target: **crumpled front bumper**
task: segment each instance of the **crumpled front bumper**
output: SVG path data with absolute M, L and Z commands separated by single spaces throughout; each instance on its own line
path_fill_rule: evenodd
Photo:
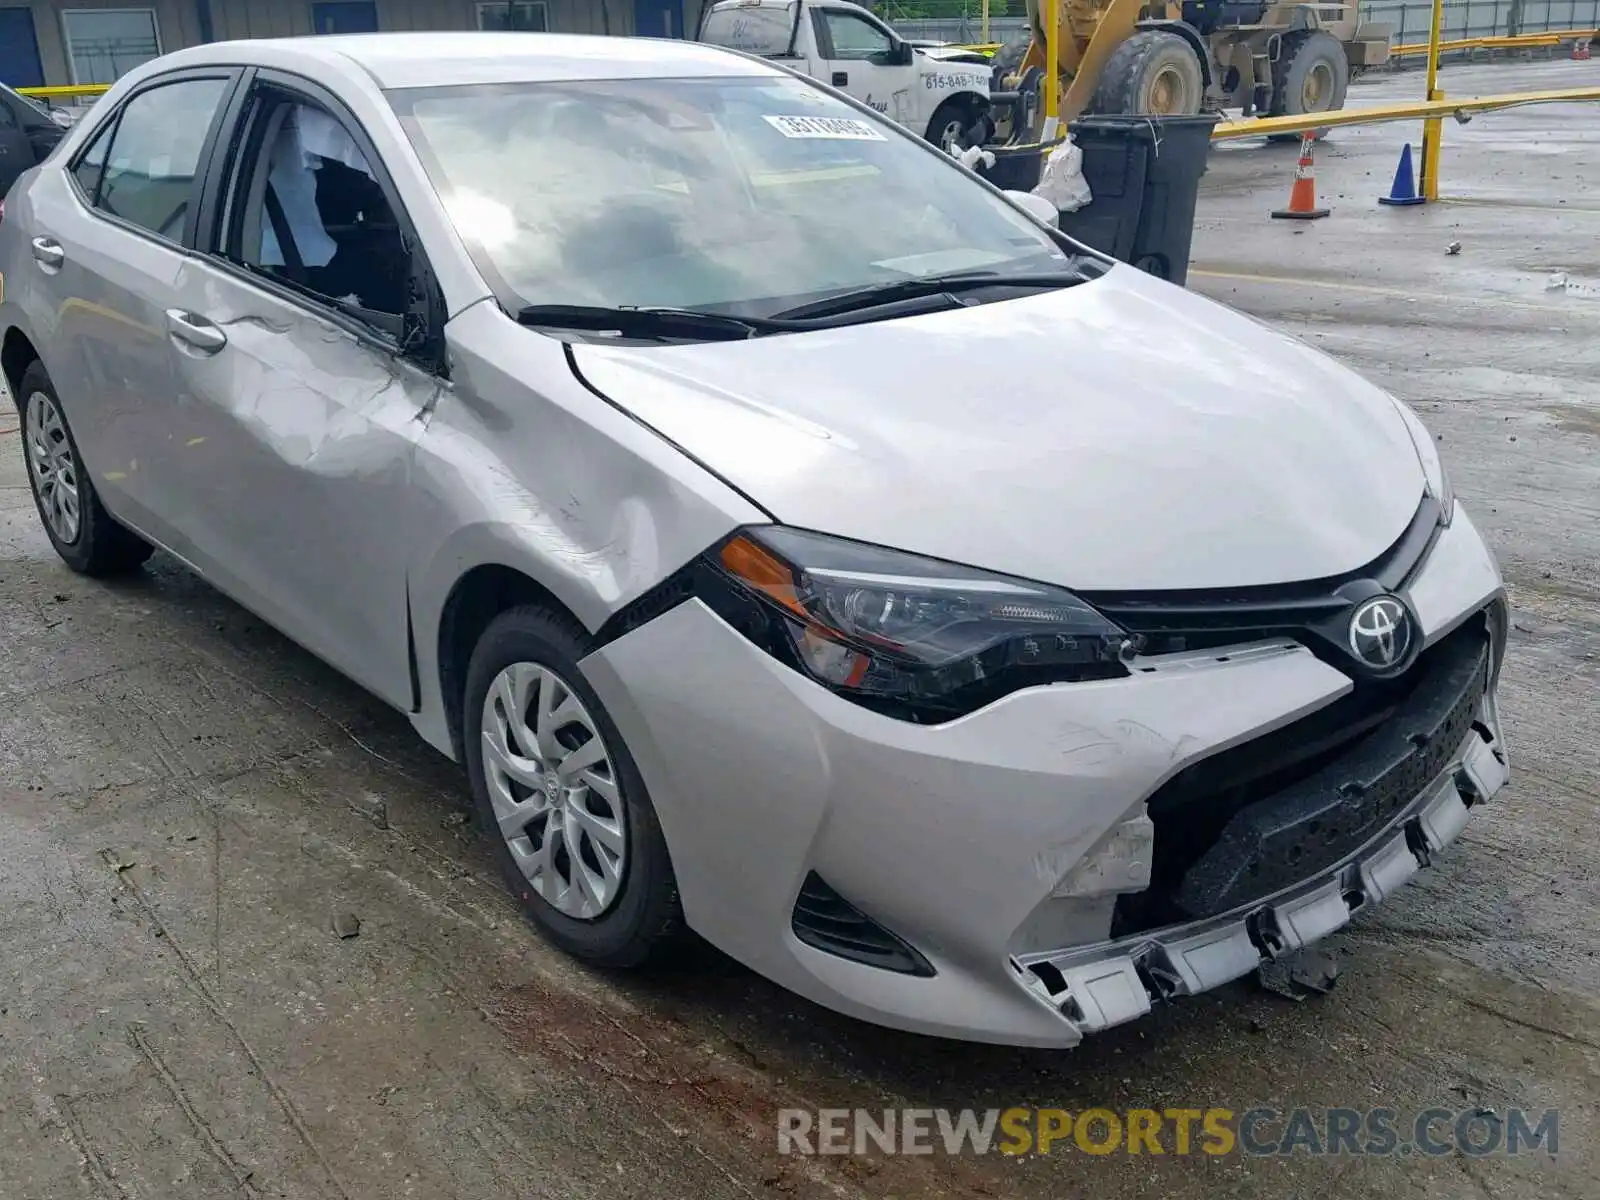
M 1022 982 L 1042 1003 L 1059 1012 L 1082 1033 L 1096 1032 L 1150 1012 L 1153 990 L 1159 999 L 1195 995 L 1248 974 L 1261 964 L 1309 945 L 1345 925 L 1356 911 L 1387 899 L 1451 842 L 1467 824 L 1470 807 L 1495 795 L 1510 776 L 1502 753 L 1475 730 L 1468 734 L 1456 758 L 1384 834 L 1345 862 L 1265 902 L 1242 907 L 1225 915 L 1096 946 L 1019 956 L 1014 965 Z M 1491 697 L 1484 723 L 1499 738 Z
M 1479 715 L 1494 747 L 1475 730 L 1397 818 L 1352 857 L 1237 913 L 1115 941 L 1108 941 L 1117 894 L 1140 887 L 1138 858 L 1147 798 L 1186 766 L 1299 719 L 1350 691 L 1351 679 L 1292 641 L 1151 657 L 1129 678 L 1025 689 L 951 723 L 922 727 L 873 713 L 834 695 L 777 662 L 692 599 L 604 646 L 583 664 L 640 768 L 663 827 L 689 924 L 725 953 L 810 999 L 864 1019 L 919 1032 L 1012 1044 L 1060 1046 L 1149 1010 L 1151 978 L 1160 997 L 1192 994 L 1247 973 L 1264 957 L 1310 942 L 1349 920 L 1351 895 L 1376 904 L 1458 834 L 1472 801 L 1487 800 L 1505 781 L 1491 686 Z M 1438 640 L 1503 591 L 1498 571 L 1466 513 L 1459 510 L 1406 592 L 1429 644 Z M 816 949 L 795 935 L 795 900 L 813 871 L 858 910 L 914 947 L 934 969 L 927 978 L 884 970 Z

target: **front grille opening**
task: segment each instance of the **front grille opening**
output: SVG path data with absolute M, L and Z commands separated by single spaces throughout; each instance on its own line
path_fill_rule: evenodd
M 1473 620 L 1427 651 L 1404 674 L 1389 680 L 1359 679 L 1350 694 L 1292 724 L 1191 765 L 1158 790 L 1147 803 L 1155 829 L 1151 884 L 1147 890 L 1118 897 L 1111 935 L 1121 937 L 1194 919 L 1276 891 L 1344 857 L 1397 815 L 1440 770 L 1475 720 L 1483 676 L 1463 688 L 1460 664 L 1484 653 L 1485 623 Z M 1228 901 L 1220 910 L 1195 901 L 1195 864 L 1225 856 L 1237 867 L 1240 878 L 1222 893 Z M 1443 688 L 1450 706 L 1430 732 L 1410 734 L 1405 755 L 1374 774 L 1373 757 L 1393 747 L 1392 721 L 1409 720 L 1439 704 Z M 1292 810 L 1316 792 L 1327 802 L 1307 820 Z M 1247 847 L 1235 818 L 1248 809 L 1257 819 Z M 1348 761 L 1352 778 L 1331 786 L 1327 771 Z M 1234 843 L 1218 848 L 1226 833 Z
M 936 972 L 926 958 L 908 943 L 867 916 L 845 899 L 814 871 L 806 876 L 792 912 L 792 928 L 799 941 L 823 952 L 877 968 L 920 977 L 932 977 Z

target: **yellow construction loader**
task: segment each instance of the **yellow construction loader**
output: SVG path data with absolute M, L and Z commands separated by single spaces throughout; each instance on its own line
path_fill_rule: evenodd
M 1083 114 L 1187 115 L 1230 108 L 1242 109 L 1245 116 L 1314 113 L 1342 108 L 1351 74 L 1382 64 L 1389 56 L 1393 26 L 1361 20 L 1355 3 L 1308 3 L 1274 0 L 1027 0 L 1031 36 L 1000 47 L 993 58 L 997 88 L 1013 90 L 1038 81 L 1053 48 L 1059 77 L 1059 118 L 1065 122 Z M 1049 47 L 1046 25 L 1054 12 L 1056 47 Z

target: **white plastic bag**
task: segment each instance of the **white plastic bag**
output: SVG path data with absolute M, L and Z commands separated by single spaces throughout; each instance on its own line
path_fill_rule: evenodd
M 995 165 L 996 159 L 994 154 L 977 146 L 969 146 L 953 154 L 957 161 L 969 169 L 976 171 L 980 163 L 985 168 L 991 168 Z
M 1033 189 L 1033 193 L 1049 201 L 1060 212 L 1073 212 L 1092 202 L 1092 193 L 1082 173 L 1082 153 L 1069 136 L 1048 153 L 1044 163 L 1039 184 Z

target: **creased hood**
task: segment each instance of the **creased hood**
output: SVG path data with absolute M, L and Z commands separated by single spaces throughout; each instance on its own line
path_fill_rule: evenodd
M 1325 356 L 1228 308 L 1119 266 L 1097 281 L 1059 291 L 930 315 L 804 334 L 674 347 L 574 346 L 576 365 L 592 386 L 753 498 L 782 522 L 1084 590 L 1183 589 L 1270 584 L 1342 574 L 1374 560 L 1402 534 L 1424 492 L 1424 476 L 1404 421 L 1386 394 Z

